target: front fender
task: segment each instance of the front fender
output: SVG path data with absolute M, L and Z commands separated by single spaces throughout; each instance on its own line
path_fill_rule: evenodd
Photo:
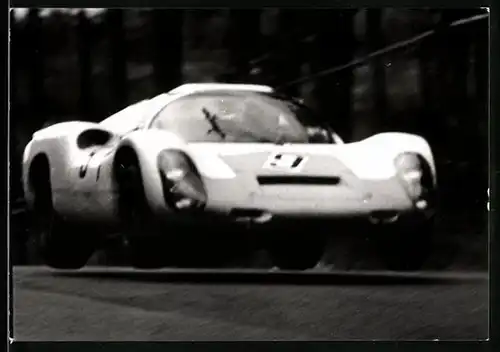
M 418 135 L 414 134 L 398 132 L 386 132 L 377 134 L 366 139 L 362 142 L 368 143 L 382 149 L 391 150 L 393 154 L 397 154 L 405 152 L 412 152 L 420 154 L 427 162 L 431 169 L 435 186 L 437 182 L 437 178 L 436 169 L 433 152 L 428 143 L 424 138 Z
M 157 166 L 157 157 L 162 150 L 169 149 L 173 149 L 187 151 L 187 144 L 180 138 L 174 134 L 165 131 L 153 130 L 145 130 L 135 131 L 122 140 L 119 148 L 128 147 L 132 148 L 136 153 L 139 160 L 145 193 L 147 200 L 150 206 L 155 213 L 164 213 L 167 209 L 165 202 L 163 198 L 163 193 L 161 181 Z
M 360 141 L 348 144 L 338 156 L 358 177 L 366 179 L 385 179 L 393 176 L 396 172 L 394 161 L 399 154 L 406 152 L 411 152 L 420 154 L 428 163 L 432 171 L 434 185 L 437 185 L 436 171 L 433 154 L 429 145 L 425 139 L 417 135 L 405 133 L 392 132 L 377 134 Z

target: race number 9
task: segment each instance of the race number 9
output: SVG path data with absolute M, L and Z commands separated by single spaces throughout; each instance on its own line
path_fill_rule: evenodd
M 271 155 L 264 165 L 264 168 L 274 169 L 300 170 L 305 160 L 304 157 L 292 154 L 286 154 L 281 153 L 277 154 Z

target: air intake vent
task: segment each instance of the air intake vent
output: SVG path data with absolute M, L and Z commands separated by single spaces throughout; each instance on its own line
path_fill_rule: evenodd
M 313 177 L 309 176 L 258 176 L 257 180 L 260 185 L 331 185 L 336 185 L 340 183 L 340 177 L 320 176 Z

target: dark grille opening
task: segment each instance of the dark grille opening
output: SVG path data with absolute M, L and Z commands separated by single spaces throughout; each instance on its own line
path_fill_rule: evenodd
M 230 216 L 239 217 L 250 217 L 255 218 L 263 215 L 264 213 L 263 211 L 258 209 L 253 209 L 238 208 L 231 210 L 230 215 Z
M 340 177 L 322 176 L 265 176 L 258 176 L 257 180 L 260 185 L 336 185 L 340 183 Z

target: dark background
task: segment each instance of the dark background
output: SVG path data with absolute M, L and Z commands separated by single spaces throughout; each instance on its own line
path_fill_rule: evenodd
M 377 132 L 394 131 L 418 133 L 428 140 L 435 154 L 439 181 L 440 207 L 434 259 L 429 264 L 431 268 L 487 268 L 487 214 L 486 209 L 488 178 L 488 20 L 486 10 L 386 9 L 314 10 L 273 9 L 257 10 L 104 10 L 90 14 L 79 9 L 65 10 L 33 9 L 11 13 L 11 103 L 10 107 L 11 145 L 11 251 L 13 264 L 38 263 L 29 235 L 29 220 L 24 212 L 20 179 L 22 152 L 34 131 L 50 124 L 70 120 L 99 121 L 129 104 L 169 90 L 185 82 L 245 82 L 267 84 L 305 100 L 348 141 L 357 141 Z M 102 252 L 95 260 L 101 263 L 110 262 Z M 375 55 L 371 54 L 392 45 L 396 45 Z M 298 84 L 289 84 L 304 77 Z

